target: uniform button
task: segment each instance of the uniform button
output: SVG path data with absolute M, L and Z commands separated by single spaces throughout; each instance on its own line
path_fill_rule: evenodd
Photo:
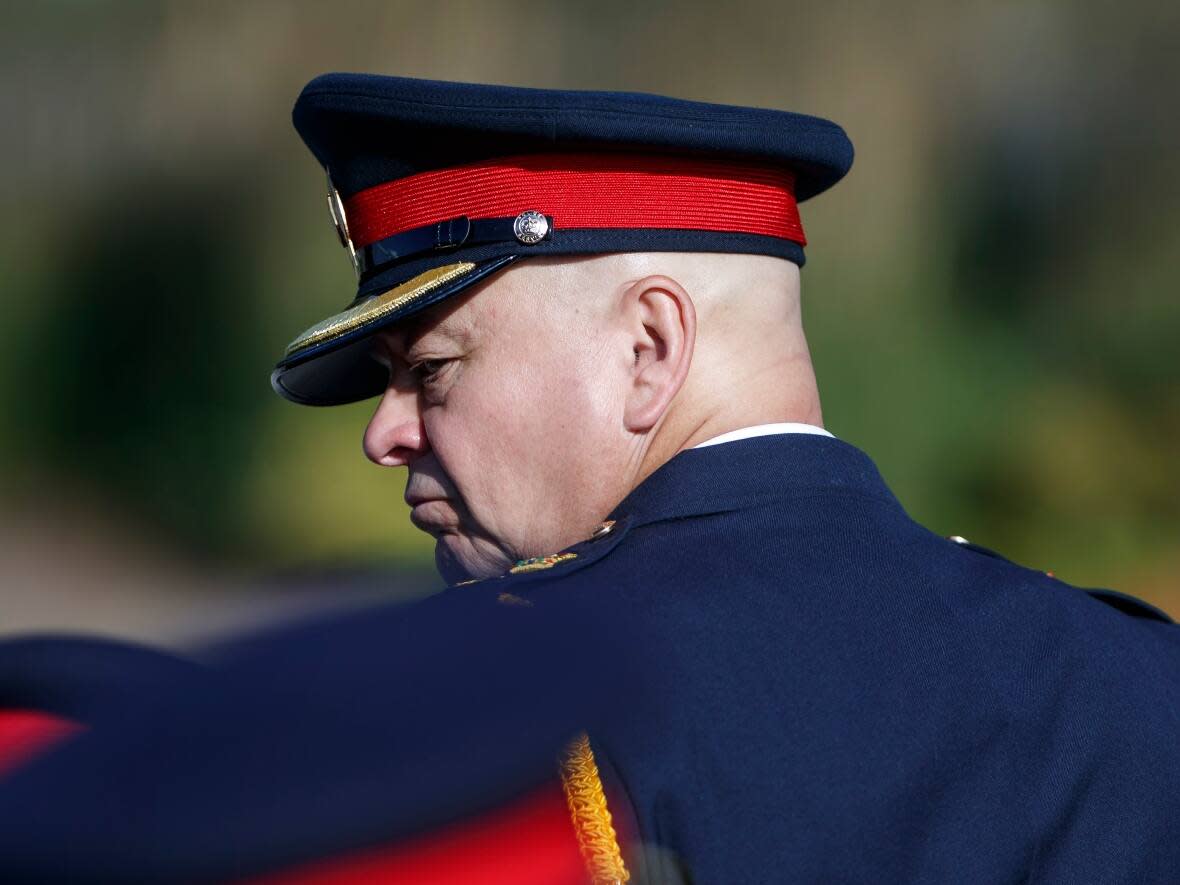
M 549 222 L 543 214 L 534 210 L 529 210 L 519 214 L 515 219 L 513 225 L 514 236 L 522 243 L 528 245 L 532 245 L 542 240 L 549 233 Z
M 615 520 L 607 520 L 597 526 L 592 532 L 590 538 L 592 540 L 596 540 L 609 534 L 613 529 L 615 524 Z
M 963 545 L 971 543 L 967 539 L 961 536 L 957 535 L 952 535 L 947 537 L 947 539 L 957 544 Z

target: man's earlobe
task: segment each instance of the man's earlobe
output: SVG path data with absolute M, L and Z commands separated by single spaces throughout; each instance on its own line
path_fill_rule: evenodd
M 639 433 L 651 430 L 660 420 L 683 385 L 691 363 L 696 331 L 695 307 L 687 291 L 674 279 L 664 276 L 650 276 L 631 284 L 624 295 L 624 305 L 632 335 L 634 368 L 624 416 L 626 429 Z

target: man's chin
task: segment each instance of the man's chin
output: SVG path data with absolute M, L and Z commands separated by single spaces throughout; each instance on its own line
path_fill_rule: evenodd
M 497 577 L 505 573 L 510 564 L 497 560 L 493 561 L 478 555 L 470 541 L 462 536 L 451 533 L 443 533 L 436 538 L 435 555 L 436 569 L 447 584 L 453 586 L 461 582 Z

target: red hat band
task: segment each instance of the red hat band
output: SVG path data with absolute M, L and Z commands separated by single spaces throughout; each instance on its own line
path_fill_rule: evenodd
M 401 233 L 463 216 L 474 220 L 510 217 L 534 209 L 553 219 L 555 229 L 678 229 L 752 234 L 779 238 L 806 245 L 794 193 L 794 175 L 787 169 L 668 156 L 617 154 L 534 154 L 493 160 L 412 175 L 360 191 L 344 202 L 349 234 L 356 249 Z

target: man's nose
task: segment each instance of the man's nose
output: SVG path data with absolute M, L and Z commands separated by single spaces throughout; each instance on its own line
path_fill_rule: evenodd
M 430 450 L 419 406 L 417 392 L 400 390 L 391 385 L 383 395 L 364 433 L 363 448 L 367 457 L 376 464 L 386 466 L 404 466 Z

